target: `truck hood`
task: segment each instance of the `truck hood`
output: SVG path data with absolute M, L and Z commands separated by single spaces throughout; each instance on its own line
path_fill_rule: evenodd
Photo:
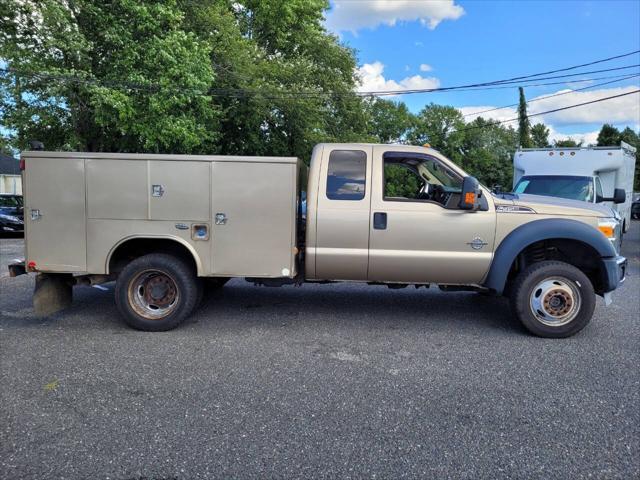
M 606 205 L 602 204 L 596 204 L 577 200 L 573 200 L 555 197 L 544 196 L 528 194 L 514 194 L 504 197 L 504 200 L 511 200 L 515 206 L 520 206 L 532 208 L 536 213 L 550 215 L 582 216 L 597 217 L 614 217 L 614 213 L 612 209 Z

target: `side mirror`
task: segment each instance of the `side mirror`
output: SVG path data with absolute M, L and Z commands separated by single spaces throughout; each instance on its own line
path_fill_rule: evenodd
M 607 201 L 608 202 L 610 201 L 615 203 L 616 204 L 620 204 L 625 202 L 626 200 L 626 193 L 624 189 L 616 188 L 614 190 L 614 196 L 609 198 L 605 197 L 597 197 L 597 201 L 598 203 Z
M 458 207 L 463 210 L 477 210 L 479 207 L 479 202 L 480 192 L 479 183 L 477 179 L 471 176 L 466 176 L 463 180 L 461 196 Z
M 626 193 L 624 189 L 616 188 L 614 191 L 613 202 L 616 204 L 620 204 L 625 202 L 626 200 Z

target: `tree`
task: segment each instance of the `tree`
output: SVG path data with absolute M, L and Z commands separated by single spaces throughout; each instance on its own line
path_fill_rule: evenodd
M 352 141 L 366 136 L 366 122 L 362 99 L 355 95 L 355 54 L 324 29 L 322 16 L 329 3 L 324 0 L 249 0 L 239 3 L 216 0 L 168 0 L 162 3 L 139 0 L 5 0 L 0 8 L 0 58 L 4 59 L 11 72 L 0 75 L 0 123 L 11 147 L 24 149 L 29 139 L 41 139 L 49 149 L 245 154 L 295 155 L 307 159 L 314 143 L 321 141 Z
M 38 138 L 50 149 L 70 148 L 85 150 L 190 152 L 203 143 L 215 141 L 220 112 L 206 93 L 216 79 L 209 60 L 210 47 L 181 26 L 183 17 L 175 2 L 152 4 L 136 0 L 59 2 L 54 0 L 14 1 L 0 54 L 12 71 L 12 77 L 3 81 L 3 121 L 15 132 L 13 142 L 17 148 L 24 148 L 29 139 Z
M 367 120 L 367 133 L 380 143 L 400 143 L 404 141 L 409 130 L 414 122 L 414 117 L 403 102 L 397 102 L 375 98 L 365 102 L 365 113 Z
M 538 123 L 531 127 L 531 132 L 532 146 L 538 148 L 545 148 L 550 146 L 549 137 L 550 131 L 543 123 Z
M 408 142 L 415 145 L 422 145 L 428 143 L 434 148 L 440 151 L 454 161 L 460 163 L 461 159 L 461 148 L 464 136 L 462 131 L 465 127 L 464 119 L 460 111 L 454 107 L 438 105 L 431 103 L 422 109 L 415 118 L 414 124 L 407 136 Z
M 518 145 L 518 132 L 511 127 L 507 127 L 493 120 L 480 117 L 468 124 L 464 131 L 464 139 L 462 145 L 462 157 L 461 166 L 471 174 L 490 187 L 498 187 L 505 190 L 509 190 L 512 184 L 512 176 L 513 170 L 512 163 L 513 155 Z
M 577 142 L 573 139 L 567 138 L 568 139 L 558 140 L 554 141 L 554 147 L 559 148 L 572 148 L 581 147 L 583 142 Z
M 619 130 L 613 126 L 609 124 L 604 124 L 601 129 L 598 135 L 597 140 L 597 146 L 619 146 L 621 138 Z
M 518 128 L 519 139 L 519 143 L 520 147 L 525 148 L 531 148 L 532 144 L 532 141 L 530 133 L 530 123 L 529 119 L 527 115 L 527 105 L 526 101 L 523 87 L 519 87 L 519 95 L 518 118 L 519 130 Z

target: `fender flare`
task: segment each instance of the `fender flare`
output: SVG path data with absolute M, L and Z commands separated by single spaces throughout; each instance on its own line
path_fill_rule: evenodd
M 125 243 L 132 240 L 167 240 L 172 241 L 186 248 L 193 258 L 198 275 L 203 275 L 203 266 L 198 254 L 191 244 L 182 238 L 177 236 L 163 234 L 161 235 L 130 235 L 121 239 L 115 244 L 113 246 L 108 253 L 105 262 L 105 273 L 109 275 L 109 266 L 113 255 L 117 250 L 121 246 Z
M 616 257 L 616 252 L 612 244 L 601 232 L 585 223 L 571 219 L 554 218 L 537 220 L 522 225 L 511 232 L 500 244 L 496 250 L 490 269 L 483 285 L 499 294 L 503 293 L 509 272 L 513 263 L 520 252 L 530 245 L 543 240 L 558 239 L 576 240 L 591 247 L 603 258 Z

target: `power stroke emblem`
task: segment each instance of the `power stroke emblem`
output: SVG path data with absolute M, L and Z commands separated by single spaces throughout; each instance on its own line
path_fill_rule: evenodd
M 471 242 L 467 242 L 467 245 L 470 245 L 472 249 L 476 250 L 480 250 L 481 249 L 489 243 L 484 242 L 482 238 L 478 237 L 475 237 Z

